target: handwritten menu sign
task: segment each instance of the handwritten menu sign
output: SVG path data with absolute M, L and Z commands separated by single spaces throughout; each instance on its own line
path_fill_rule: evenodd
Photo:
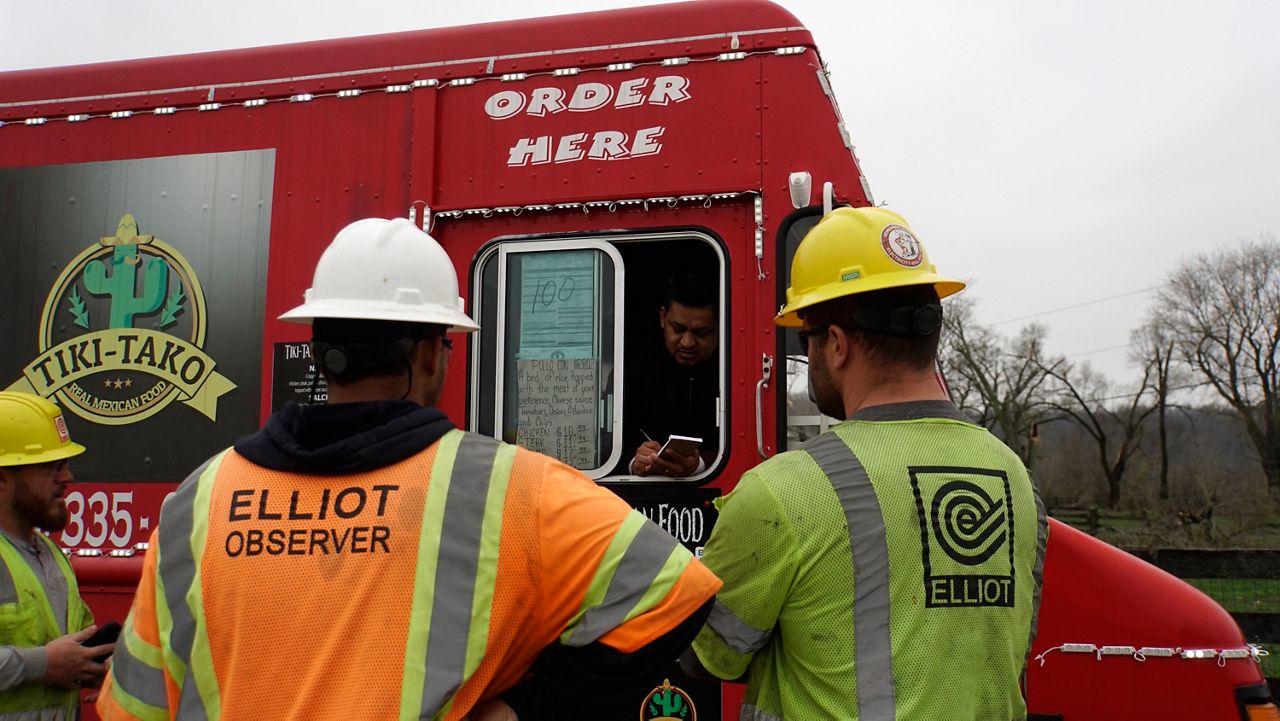
M 520 272 L 521 288 L 519 358 L 589 358 L 595 356 L 596 302 L 596 250 L 532 253 L 522 255 Z
M 522 359 L 517 361 L 518 391 L 517 441 L 519 445 L 547 454 L 577 468 L 593 468 L 599 465 L 597 412 L 599 396 L 599 364 L 595 358 L 575 358 L 571 359 Z

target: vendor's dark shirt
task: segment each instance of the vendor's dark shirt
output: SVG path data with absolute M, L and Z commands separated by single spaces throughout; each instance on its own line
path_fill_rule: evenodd
M 693 367 L 676 363 L 662 346 L 656 353 L 652 353 L 641 362 L 630 367 L 624 404 L 623 465 L 629 465 L 637 448 L 646 441 L 645 435 L 662 444 L 671 434 L 703 438 L 700 454 L 709 466 L 719 451 L 720 432 L 716 410 L 719 392 L 717 354 Z

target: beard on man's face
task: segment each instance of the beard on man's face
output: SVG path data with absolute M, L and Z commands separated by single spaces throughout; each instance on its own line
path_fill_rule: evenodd
M 41 495 L 35 492 L 27 484 L 19 484 L 11 505 L 17 516 L 33 526 L 50 533 L 63 530 L 68 522 L 68 512 L 64 499 L 59 495 Z
M 822 365 L 822 361 L 816 356 L 811 360 L 809 370 L 810 398 L 816 405 L 821 414 L 841 420 L 845 420 L 845 411 L 843 395 L 826 367 Z

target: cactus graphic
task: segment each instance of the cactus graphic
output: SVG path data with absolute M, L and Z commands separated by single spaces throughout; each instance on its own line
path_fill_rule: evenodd
M 82 298 L 78 295 L 78 290 L 73 286 L 68 299 L 70 303 L 69 310 L 75 318 L 75 324 L 85 329 L 89 329 L 89 315 Z
M 165 300 L 169 271 L 168 264 L 161 258 L 150 258 L 146 264 L 141 295 L 137 295 L 137 267 L 142 259 L 138 252 L 139 246 L 152 242 L 153 236 L 138 236 L 136 220 L 128 213 L 120 219 L 116 236 L 100 238 L 101 245 L 113 248 L 109 273 L 106 262 L 95 260 L 87 264 L 84 273 L 84 286 L 90 294 L 111 296 L 109 328 L 132 328 L 134 315 L 155 312 Z
M 669 681 L 665 681 L 661 689 L 654 693 L 651 704 L 651 708 L 656 705 L 662 718 L 684 717 L 688 711 L 682 695 L 672 688 Z
M 157 328 L 163 328 L 176 322 L 176 317 L 183 307 L 183 301 L 186 299 L 180 286 L 175 289 L 169 297 L 164 309 L 158 322 Z

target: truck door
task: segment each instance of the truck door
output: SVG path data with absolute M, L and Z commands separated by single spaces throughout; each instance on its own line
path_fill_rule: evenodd
M 777 357 L 782 360 L 781 376 L 784 384 L 777 392 L 778 448 L 783 451 L 798 447 L 802 443 L 821 434 L 839 420 L 822 414 L 809 396 L 808 358 L 801 347 L 797 328 L 778 328 L 777 343 Z M 807 206 L 792 213 L 780 224 L 777 236 L 777 269 L 776 298 L 779 306 L 786 302 L 786 288 L 790 285 L 791 260 L 801 240 L 823 216 L 823 206 Z

